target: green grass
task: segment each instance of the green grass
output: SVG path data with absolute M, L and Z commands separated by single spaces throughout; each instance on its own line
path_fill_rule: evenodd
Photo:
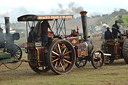
M 128 25 L 128 15 L 123 15 L 121 19 L 122 19 L 124 23 L 121 24 L 123 25 Z
M 70 72 L 68 74 L 62 75 L 57 75 L 51 71 L 50 71 L 46 73 L 40 74 L 40 75 L 35 73 L 30 69 L 28 65 L 24 63 L 20 68 L 14 71 L 14 70 L 9 72 L 7 71 L 2 73 L 1 71 L 0 74 L 0 85 L 96 85 L 94 84 L 101 85 L 127 85 L 128 81 L 128 67 L 124 62 L 123 60 L 119 60 L 114 63 L 115 64 L 103 66 L 102 68 L 98 69 L 94 69 L 88 61 L 88 63 L 86 67 L 78 69 L 79 68 L 74 67 L 74 69 Z
M 115 20 L 119 20 L 120 22 L 120 19 L 124 22 L 119 24 L 123 26 L 127 26 L 128 24 L 128 14 L 124 14 L 126 15 L 122 15 L 121 19 L 120 17 L 116 17 L 112 20 L 114 21 L 110 21 L 112 22 L 108 25 L 112 26 L 115 22 Z

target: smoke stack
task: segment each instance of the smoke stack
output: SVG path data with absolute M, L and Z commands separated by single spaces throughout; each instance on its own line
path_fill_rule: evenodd
M 10 28 L 9 17 L 3 17 L 5 18 L 5 22 L 6 34 L 9 34 L 10 32 Z
M 85 41 L 87 41 L 87 17 L 86 16 L 87 12 L 86 11 L 82 11 L 80 12 L 81 16 L 82 23 L 83 31 L 83 36 Z

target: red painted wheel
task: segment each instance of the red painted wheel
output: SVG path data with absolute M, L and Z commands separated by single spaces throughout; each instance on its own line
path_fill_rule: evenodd
M 94 51 L 92 54 L 92 58 L 91 62 L 94 68 L 96 69 L 101 68 L 104 62 L 104 56 L 102 51 Z
M 48 60 L 48 64 L 55 73 L 59 74 L 63 74 L 67 73 L 72 70 L 72 69 L 74 65 L 76 56 L 75 53 L 74 47 L 70 44 L 71 43 L 65 40 L 57 40 L 55 41 L 50 45 L 47 60 Z

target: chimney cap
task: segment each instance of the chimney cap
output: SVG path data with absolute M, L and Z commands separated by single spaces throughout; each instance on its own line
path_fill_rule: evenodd
M 87 13 L 87 11 L 82 11 L 79 13 L 83 16 L 85 16 Z
M 5 19 L 9 19 L 9 17 L 4 17 Z

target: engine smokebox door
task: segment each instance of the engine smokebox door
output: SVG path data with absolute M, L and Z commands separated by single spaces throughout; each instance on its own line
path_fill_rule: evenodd
M 82 42 L 84 43 L 80 43 L 78 46 L 78 57 L 87 56 L 88 56 L 88 47 L 86 42 Z

